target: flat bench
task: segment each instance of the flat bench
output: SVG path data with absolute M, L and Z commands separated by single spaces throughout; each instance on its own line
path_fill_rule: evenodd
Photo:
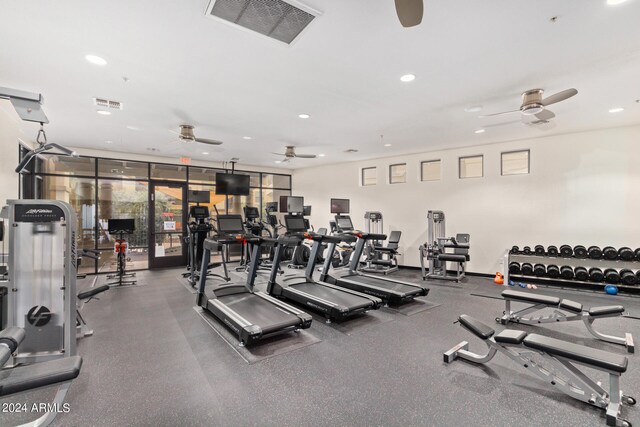
M 76 338 L 78 339 L 93 335 L 93 331 L 87 324 L 81 313 L 81 311 L 85 303 L 87 303 L 93 299 L 98 299 L 96 296 L 110 289 L 110 285 L 104 285 L 91 288 L 78 294 L 77 294 L 76 317 Z
M 31 391 L 36 389 L 53 386 L 59 386 L 52 404 L 48 404 L 46 408 L 53 408 L 37 419 L 21 426 L 46 427 L 56 418 L 57 409 L 62 407 L 65 398 L 72 381 L 79 376 L 82 365 L 82 358 L 78 355 L 30 365 L 0 369 L 0 398 Z M 0 331 L 0 367 L 4 367 L 25 337 L 25 333 L 22 328 L 13 327 Z
M 636 401 L 633 397 L 622 394 L 620 387 L 620 377 L 628 368 L 628 357 L 553 338 L 518 330 L 506 329 L 497 334 L 492 328 L 472 317 L 463 314 L 457 319 L 462 326 L 482 340 L 488 346 L 488 354 L 482 355 L 469 351 L 469 343 L 464 341 L 444 353 L 444 362 L 448 364 L 459 358 L 475 363 L 484 364 L 493 358 L 497 352 L 500 352 L 542 379 L 545 383 L 549 383 L 569 396 L 592 406 L 605 410 L 607 426 L 630 426 L 629 422 L 620 416 L 622 404 L 635 405 Z M 590 378 L 576 364 L 609 374 L 609 391 L 602 388 L 599 382 Z
M 596 331 L 593 327 L 593 322 L 598 319 L 621 316 L 625 311 L 622 305 L 599 306 L 587 309 L 577 302 L 552 296 L 528 292 L 505 290 L 501 294 L 505 301 L 506 307 L 502 317 L 496 318 L 497 322 L 507 326 L 509 322 L 531 325 L 569 321 L 583 321 L 588 331 L 596 338 L 613 344 L 624 345 L 629 353 L 634 353 L 635 349 L 633 338 L 630 333 L 625 333 L 625 337 L 612 336 Z M 554 309 L 553 313 L 536 316 L 528 316 L 532 313 L 547 308 Z M 511 306 L 512 302 L 528 304 L 528 306 L 517 311 L 512 311 Z

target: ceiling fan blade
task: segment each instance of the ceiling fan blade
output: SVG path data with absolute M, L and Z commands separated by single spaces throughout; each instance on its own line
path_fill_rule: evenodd
M 557 116 L 551 111 L 549 110 L 544 109 L 546 110 L 543 110 L 539 113 L 535 114 L 534 116 L 539 120 L 547 121 L 552 119 Z
M 423 4 L 423 0 L 395 0 L 395 4 L 397 15 L 403 27 L 412 27 L 418 25 L 422 22 L 424 5 Z
M 572 88 L 560 92 L 550 96 L 542 100 L 542 105 L 547 106 L 559 102 L 563 101 L 576 95 L 578 92 L 576 89 Z
M 199 138 L 195 138 L 195 141 L 200 143 L 212 145 L 219 145 L 224 144 L 222 143 L 224 142 L 210 139 Z
M 296 154 L 295 156 L 299 158 L 308 158 L 308 159 L 312 158 L 316 158 L 317 156 L 314 154 Z
M 516 113 L 520 113 L 520 112 L 519 108 L 518 110 L 515 110 L 503 112 L 489 114 L 477 116 L 481 118 L 490 117 L 508 114 Z
M 280 153 L 271 152 L 271 154 L 278 156 L 283 156 L 286 154 Z
M 285 157 L 281 162 L 283 163 L 288 162 L 292 159 L 289 157 Z

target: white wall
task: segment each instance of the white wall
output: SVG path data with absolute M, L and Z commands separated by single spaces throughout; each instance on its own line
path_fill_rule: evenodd
M 562 244 L 606 245 L 640 247 L 640 126 L 596 131 L 386 158 L 296 170 L 293 176 L 293 194 L 305 196 L 305 204 L 313 205 L 311 220 L 315 227 L 327 226 L 332 217 L 329 205 L 331 197 L 351 199 L 351 214 L 356 228 L 364 228 L 363 214 L 367 210 L 380 210 L 383 214 L 386 233 L 396 229 L 402 231 L 401 250 L 401 265 L 419 266 L 418 246 L 426 240 L 428 210 L 444 210 L 447 222 L 447 235 L 471 233 L 471 260 L 468 271 L 493 274 L 498 268 L 498 260 L 506 248 L 513 245 Z M 530 148 L 531 174 L 517 176 L 500 176 L 500 152 Z M 458 179 L 458 156 L 484 154 L 484 178 Z M 442 158 L 442 181 L 420 183 L 420 161 Z M 408 175 L 406 184 L 388 184 L 388 164 L 407 162 Z M 377 166 L 378 185 L 365 187 L 359 186 L 361 167 Z

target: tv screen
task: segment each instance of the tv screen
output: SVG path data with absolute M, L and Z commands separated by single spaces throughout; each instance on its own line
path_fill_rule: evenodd
M 250 191 L 250 176 L 246 175 L 232 174 L 220 173 L 216 173 L 216 195 L 249 195 Z
M 310 216 L 311 214 L 311 206 L 309 205 L 303 207 L 303 216 Z
M 331 201 L 331 213 L 334 214 L 346 214 L 350 213 L 350 203 L 349 199 L 336 199 L 332 198 Z
M 196 219 L 205 219 L 209 217 L 209 211 L 207 206 L 191 206 L 189 216 Z
M 108 229 L 109 233 L 126 232 L 131 232 L 135 231 L 135 219 L 108 219 Z
M 210 203 L 210 193 L 209 191 L 205 191 L 189 190 L 188 197 L 188 202 L 191 203 L 202 203 L 206 204 Z
M 288 232 L 296 233 L 297 232 L 303 232 L 307 231 L 307 227 L 306 227 L 304 218 L 302 216 L 286 215 L 284 219 L 285 219 L 285 225 Z
M 221 215 L 217 217 L 218 228 L 218 232 L 222 234 L 240 234 L 244 233 L 244 226 L 241 215 Z
M 260 213 L 257 207 L 245 206 L 244 209 L 244 214 L 246 219 L 256 219 L 260 217 Z
M 303 197 L 299 197 L 289 196 L 287 199 L 287 212 L 290 213 L 303 213 L 304 207 L 304 199 Z

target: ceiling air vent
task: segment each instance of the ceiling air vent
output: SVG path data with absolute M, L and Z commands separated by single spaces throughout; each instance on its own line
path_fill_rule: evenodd
M 355 153 L 359 151 L 356 149 L 348 149 L 343 152 L 348 153 Z
M 211 0 L 206 13 L 211 16 L 221 19 L 226 22 L 251 30 L 288 44 L 292 43 L 298 36 L 314 19 L 319 14 L 309 8 L 298 4 L 299 7 L 281 0 Z M 306 10 L 299 8 L 303 6 Z
M 94 103 L 95 105 L 100 107 L 113 109 L 122 110 L 123 106 L 121 102 L 117 101 L 108 100 L 99 98 L 94 98 Z

